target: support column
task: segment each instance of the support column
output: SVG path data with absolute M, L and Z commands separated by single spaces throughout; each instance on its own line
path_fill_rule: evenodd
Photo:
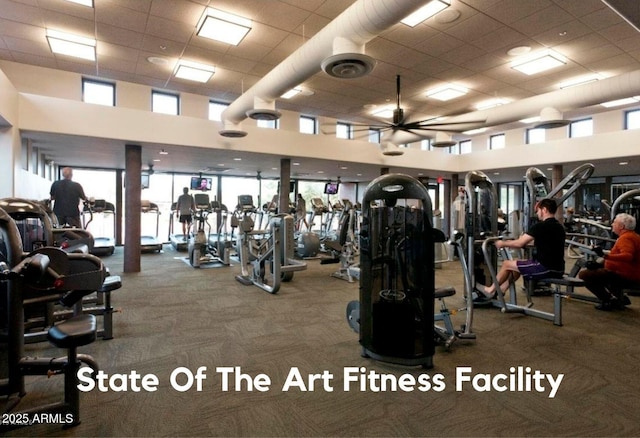
M 289 205 L 290 201 L 289 196 L 290 176 L 291 172 L 291 160 L 286 158 L 282 158 L 280 162 L 280 185 L 279 202 L 278 213 L 289 213 Z
M 119 168 L 116 172 L 116 198 L 114 201 L 114 205 L 116 210 L 114 215 L 115 227 L 115 242 L 116 246 L 122 246 L 123 244 L 122 236 L 123 230 L 123 189 L 123 170 Z
M 141 145 L 125 145 L 125 160 L 125 230 L 124 263 L 124 272 L 140 272 L 141 268 L 140 260 L 141 256 L 141 170 L 142 163 L 141 158 Z

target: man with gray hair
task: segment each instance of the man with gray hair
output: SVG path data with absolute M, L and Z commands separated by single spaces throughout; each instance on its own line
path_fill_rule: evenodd
M 51 199 L 54 203 L 53 210 L 57 217 L 60 226 L 67 224 L 73 227 L 81 228 L 79 205 L 80 200 L 87 200 L 82 187 L 79 183 L 72 181 L 73 171 L 69 166 L 62 169 L 63 179 L 54 182 L 51 187 L 50 192 Z
M 636 220 L 633 216 L 625 213 L 617 214 L 612 224 L 612 230 L 618 237 L 612 249 L 606 254 L 598 246 L 594 250 L 604 258 L 604 266 L 593 269 L 585 269 L 579 272 L 579 276 L 585 283 L 585 287 L 600 299 L 601 303 L 595 306 L 600 310 L 621 310 L 631 303 L 627 295 L 622 292 L 625 287 L 640 287 L 640 236 L 635 232 Z

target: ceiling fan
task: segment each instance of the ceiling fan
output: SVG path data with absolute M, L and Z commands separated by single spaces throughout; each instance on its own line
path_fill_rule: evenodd
M 460 133 L 469 128 L 469 125 L 486 122 L 483 120 L 476 120 L 457 122 L 446 122 L 439 117 L 435 117 L 423 120 L 415 121 L 408 121 L 401 106 L 401 88 L 400 75 L 396 75 L 396 107 L 393 111 L 393 117 L 391 122 L 387 122 L 367 124 L 352 124 L 354 127 L 353 132 L 359 132 L 372 130 L 376 130 L 381 132 L 392 131 L 392 132 L 401 131 L 408 132 L 420 135 L 421 132 L 450 133 Z M 321 131 L 325 134 L 335 134 L 335 125 Z M 449 146 L 456 143 L 443 141 L 433 145 L 438 147 Z M 468 125 L 462 129 L 452 128 L 455 125 Z

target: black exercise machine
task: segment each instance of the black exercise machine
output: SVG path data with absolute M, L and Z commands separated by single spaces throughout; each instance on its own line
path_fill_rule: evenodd
M 32 418 L 37 414 L 59 414 L 58 421 L 66 427 L 72 427 L 80 424 L 80 401 L 77 374 L 82 361 L 97 373 L 98 366 L 91 356 L 77 353 L 77 348 L 95 341 L 96 335 L 96 322 L 94 314 L 82 314 L 63 321 L 48 330 L 48 339 L 54 346 L 68 350 L 66 356 L 57 358 L 24 357 L 24 302 L 30 294 L 31 299 L 50 300 L 60 300 L 71 306 L 84 295 L 82 291 L 89 293 L 101 287 L 104 279 L 104 271 L 100 269 L 70 274 L 67 254 L 57 248 L 43 247 L 23 258 L 21 237 L 15 222 L 4 210 L 0 209 L 0 292 L 6 303 L 4 327 L 6 336 L 8 377 L 0 381 L 0 394 L 8 396 L 3 419 L 17 419 Z M 64 374 L 64 401 L 36 407 L 22 412 L 14 412 L 21 399 L 26 396 L 25 377 L 40 375 L 54 376 Z M 29 424 L 19 421 L 0 424 L 0 433 Z
M 426 368 L 432 368 L 435 349 L 434 330 L 434 236 L 432 228 L 431 201 L 425 186 L 410 176 L 398 174 L 387 174 L 377 178 L 368 185 L 364 193 L 362 205 L 363 216 L 360 234 L 360 301 L 350 302 L 347 307 L 347 318 L 351 327 L 358 332 L 362 356 L 382 361 L 404 365 L 420 365 Z

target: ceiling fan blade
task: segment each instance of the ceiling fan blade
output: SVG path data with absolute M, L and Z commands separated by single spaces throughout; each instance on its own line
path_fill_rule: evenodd
M 427 119 L 425 120 L 417 121 L 413 122 L 409 122 L 404 125 L 409 126 L 409 125 L 414 126 L 440 126 L 457 125 L 472 124 L 485 123 L 487 119 L 479 120 L 462 121 L 456 122 L 450 122 L 442 121 L 431 123 L 431 121 L 436 119 Z

